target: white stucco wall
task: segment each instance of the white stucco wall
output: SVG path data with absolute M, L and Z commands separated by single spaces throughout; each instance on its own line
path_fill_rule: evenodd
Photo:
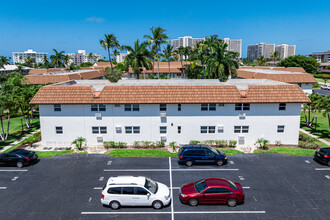
M 308 94 L 312 94 L 313 87 L 313 83 L 301 83 L 296 85 L 300 85 L 301 89 L 306 93 Z
M 123 103 L 119 108 L 108 104 L 105 112 L 101 112 L 102 118 L 97 119 L 94 112 L 91 111 L 91 105 L 61 105 L 63 111 L 55 113 L 53 105 L 40 105 L 40 117 L 42 140 L 43 146 L 69 146 L 72 141 L 79 136 L 86 137 L 88 145 L 99 145 L 103 143 L 97 143 L 97 137 L 102 136 L 104 141 L 120 141 L 131 144 L 135 141 L 160 141 L 162 136 L 166 136 L 166 144 L 174 140 L 179 144 L 185 144 L 192 140 L 238 140 L 238 136 L 244 136 L 245 140 L 245 145 L 253 145 L 257 139 L 262 137 L 269 140 L 272 145 L 278 140 L 283 144 L 298 144 L 299 127 L 300 117 L 300 103 L 288 103 L 284 111 L 279 111 L 279 104 L 251 104 L 249 111 L 235 111 L 235 104 L 225 104 L 222 108 L 217 104 L 216 111 L 201 111 L 201 104 L 182 104 L 182 110 L 178 111 L 178 104 L 167 104 L 167 116 L 165 120 L 160 117 L 159 104 L 140 104 L 140 111 L 136 112 L 125 112 Z M 218 126 L 220 125 L 224 127 L 224 133 L 218 133 L 217 127 L 215 134 L 204 134 L 200 132 L 200 126 Z M 107 134 L 92 134 L 92 126 L 107 126 Z M 125 134 L 125 126 L 140 126 L 140 134 Z M 249 125 L 249 133 L 234 133 L 234 126 L 241 126 Z M 285 125 L 285 129 L 284 133 L 277 133 L 277 125 Z M 56 134 L 55 130 L 55 126 L 63 126 L 63 134 Z M 167 126 L 167 134 L 160 134 L 160 126 Z M 116 126 L 122 127 L 122 133 L 116 133 Z M 246 113 L 245 119 L 240 119 L 239 113 Z M 181 134 L 178 134 L 178 126 L 181 126 Z

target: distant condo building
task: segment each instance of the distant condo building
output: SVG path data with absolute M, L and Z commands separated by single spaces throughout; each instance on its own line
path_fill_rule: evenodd
M 182 46 L 185 47 L 189 46 L 193 48 L 197 42 L 203 41 L 206 39 L 204 38 L 192 38 L 192 36 L 185 36 L 183 37 L 179 37 L 179 39 L 173 39 L 172 42 L 173 50 L 175 50 Z
M 330 50 L 329 50 L 325 52 L 316 52 L 309 55 L 310 56 L 315 56 L 316 59 L 319 63 L 324 62 L 330 62 Z
M 248 45 L 247 48 L 247 58 L 250 59 L 254 60 L 262 56 L 263 56 L 268 59 L 270 59 L 272 54 L 276 51 L 279 53 L 279 57 L 280 59 L 284 59 L 290 56 L 296 55 L 295 54 L 295 50 L 296 46 L 294 45 L 283 44 L 275 46 L 275 44 L 258 43 L 254 45 Z
M 78 53 L 69 53 L 66 55 L 70 56 L 71 60 L 70 60 L 69 64 L 79 65 L 79 64 L 87 62 L 94 63 L 98 62 L 98 60 L 103 59 L 103 55 L 102 55 L 95 53 L 91 53 L 87 54 L 85 50 L 78 50 Z
M 34 61 L 36 63 L 43 63 L 44 61 L 44 57 L 47 56 L 48 58 L 48 53 L 40 52 L 33 51 L 32 49 L 28 49 L 27 51 L 23 52 L 12 52 L 13 61 L 14 65 L 16 63 L 25 63 L 25 59 L 28 57 L 31 57 Z
M 239 53 L 239 58 L 241 58 L 242 50 L 242 39 L 238 40 L 232 40 L 228 38 L 224 38 L 224 44 L 225 42 L 228 46 L 227 50 L 229 51 L 233 51 Z
M 122 53 L 116 56 L 116 62 L 119 63 L 124 62 L 126 57 L 129 53 L 129 52 L 125 53 Z

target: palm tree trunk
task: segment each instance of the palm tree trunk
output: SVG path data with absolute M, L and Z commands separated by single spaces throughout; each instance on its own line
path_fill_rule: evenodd
M 169 79 L 171 74 L 170 67 L 170 60 L 168 61 L 169 71 Z
M 22 105 L 20 105 L 21 113 L 22 111 L 22 116 L 24 119 L 25 123 L 28 129 L 29 127 L 30 129 L 29 122 L 28 124 L 27 119 L 25 113 L 24 113 Z
M 2 116 L 0 116 L 1 128 L 0 137 L 2 141 L 4 141 L 4 137 L 5 135 L 4 131 L 3 122 Z
M 158 80 L 160 76 L 159 69 L 159 55 L 157 51 L 157 58 L 158 72 Z
M 112 63 L 110 55 L 110 50 L 108 47 L 108 52 L 109 60 L 111 67 L 112 78 L 113 77 L 112 79 L 114 80 L 114 76 Z M 109 76 L 109 78 L 110 78 L 110 77 Z
M 9 131 L 10 125 L 10 113 L 8 110 L 8 118 L 7 127 L 7 131 L 4 139 L 7 140 L 8 138 Z

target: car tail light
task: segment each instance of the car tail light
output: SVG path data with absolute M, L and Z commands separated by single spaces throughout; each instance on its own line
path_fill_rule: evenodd
M 102 198 L 104 201 L 104 194 L 102 194 Z
M 326 155 L 323 156 L 326 158 L 330 158 L 330 156 Z
M 183 156 L 178 157 L 181 159 L 183 159 Z
M 31 160 L 27 157 L 24 158 L 28 161 L 29 161 Z

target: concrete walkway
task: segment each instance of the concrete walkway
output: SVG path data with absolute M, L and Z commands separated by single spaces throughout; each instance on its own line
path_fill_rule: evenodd
M 23 137 L 16 141 L 15 141 L 8 145 L 4 147 L 0 150 L 0 152 L 2 152 L 15 145 L 29 137 L 36 133 L 40 131 L 40 129 L 38 129 L 34 131 Z
M 315 135 L 314 135 L 307 131 L 301 128 L 300 127 L 300 131 L 306 134 L 307 134 L 312 137 L 317 139 L 322 142 L 330 146 L 330 142 L 323 139 Z

